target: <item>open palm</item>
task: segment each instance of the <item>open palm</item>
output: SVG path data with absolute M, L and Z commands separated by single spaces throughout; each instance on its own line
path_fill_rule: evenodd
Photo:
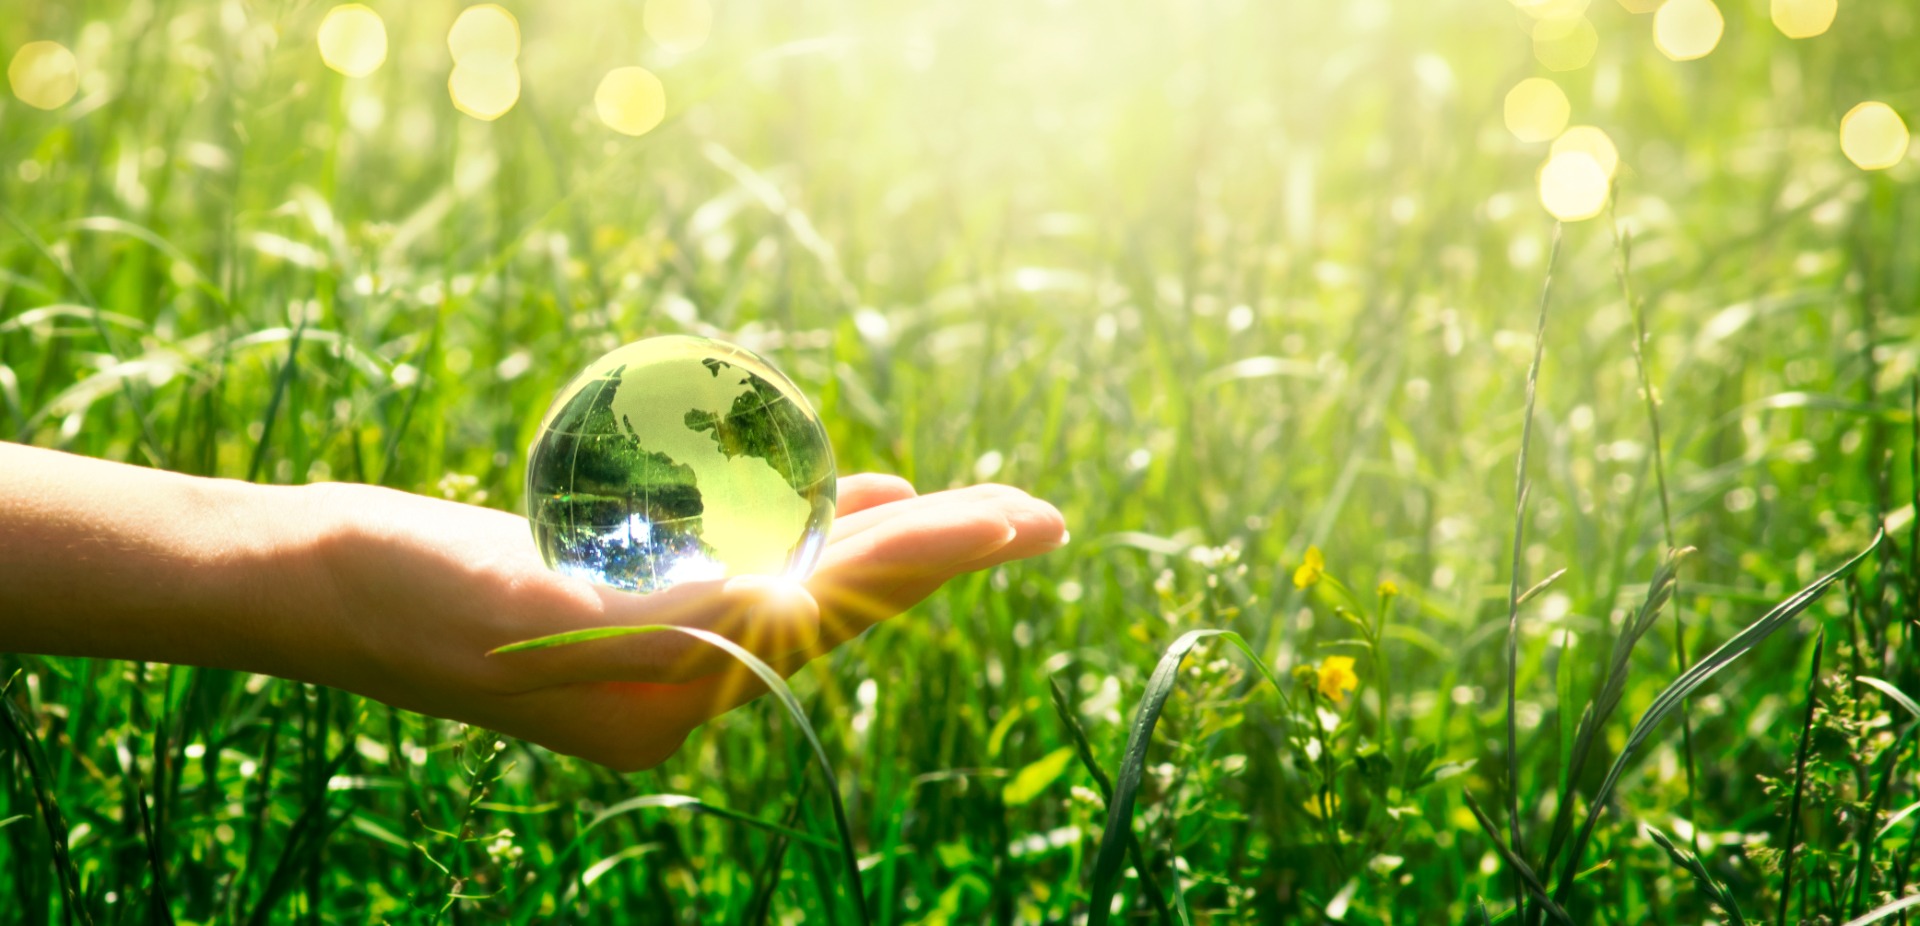
M 876 623 L 902 612 L 957 575 L 1058 548 L 1066 539 L 1063 519 L 1052 506 L 1006 486 L 984 485 L 917 496 L 904 479 L 859 474 L 840 480 L 838 513 L 820 567 L 804 585 L 753 576 L 688 584 L 645 596 L 616 591 L 546 569 L 523 517 L 366 486 L 332 485 L 315 497 L 336 527 L 322 534 L 317 585 L 297 593 L 319 605 L 328 636 L 292 674 L 366 694 L 403 708 L 475 723 L 622 770 L 652 767 L 672 754 L 697 725 L 764 692 L 757 679 L 718 650 L 682 634 L 642 634 L 529 652 L 487 655 L 500 646 L 570 630 L 655 624 L 697 627 L 727 636 L 788 674 Z

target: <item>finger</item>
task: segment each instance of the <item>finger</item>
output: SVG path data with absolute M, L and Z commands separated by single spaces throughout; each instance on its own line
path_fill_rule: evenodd
M 1065 546 L 1071 540 L 1064 528 L 1025 530 L 1012 542 L 985 557 L 956 566 L 943 574 L 910 580 L 897 586 L 886 595 L 885 607 L 898 612 L 903 612 L 929 597 L 945 583 L 965 574 L 992 568 L 1010 562 L 1044 554 Z M 819 643 L 813 648 L 818 651 Z
M 836 490 L 837 504 L 835 518 L 842 518 L 880 505 L 915 497 L 917 493 L 909 482 L 897 476 L 863 473 L 840 478 Z
M 722 581 L 687 583 L 649 595 L 636 595 L 595 586 L 602 607 L 588 625 L 566 630 L 664 625 L 695 628 L 724 636 L 766 660 L 807 649 L 819 636 L 819 609 L 805 589 L 794 582 L 755 576 L 742 576 Z M 733 663 L 725 653 L 689 634 L 661 630 L 493 656 L 511 668 L 519 691 L 579 682 L 626 682 L 679 683 L 719 671 Z
M 1025 492 L 1008 486 L 992 484 L 983 484 L 896 500 L 859 511 L 844 517 L 837 517 L 832 528 L 830 544 L 847 540 L 880 524 L 897 518 L 914 516 L 934 509 L 953 504 L 990 505 L 1030 498 Z
M 1070 540 L 1064 516 L 1056 507 L 1042 500 L 1027 498 L 1023 503 L 1005 507 L 1006 516 L 1017 535 L 1007 544 L 978 559 L 962 564 L 959 569 L 960 573 L 980 570 L 1053 551 L 1066 545 Z
M 972 505 L 916 499 L 884 506 L 902 509 L 828 545 L 809 588 L 818 589 L 902 578 L 984 557 L 1015 539 L 1018 534 L 999 505 Z
M 1050 505 L 1020 494 L 972 503 L 958 501 L 888 519 L 855 536 L 829 546 L 824 563 L 809 585 L 822 609 L 821 634 L 813 652 L 823 652 L 880 621 L 896 615 L 904 606 L 892 595 L 896 589 L 931 579 L 935 587 L 967 564 L 984 562 L 1018 541 L 1021 550 L 1057 542 L 1062 529 L 1059 513 Z
M 957 559 L 915 558 L 914 544 L 927 542 L 921 534 L 944 529 L 930 513 L 893 519 L 838 547 L 829 547 L 829 561 L 810 586 L 823 609 L 820 637 L 807 654 L 808 658 L 824 653 L 881 620 L 885 620 L 918 603 L 955 576 L 1057 549 L 1069 539 L 1062 514 L 1051 504 L 1019 493 L 999 495 L 986 504 L 966 504 L 937 513 L 951 518 L 956 510 L 982 522 L 1002 518 L 1012 532 L 1007 542 L 987 549 L 981 555 Z
M 815 582 L 809 584 L 816 589 L 881 583 L 919 576 L 945 574 L 973 563 L 978 568 L 1056 548 L 1066 541 L 1065 519 L 1053 505 L 1004 487 L 979 487 L 927 496 L 887 506 L 899 510 L 828 546 Z
M 859 533 L 857 541 L 837 545 L 811 587 L 818 601 L 831 602 L 833 609 L 814 626 L 824 628 L 815 646 L 762 658 L 784 677 L 791 676 L 811 659 L 871 625 L 921 601 L 954 576 L 1059 548 L 1068 539 L 1063 518 L 1054 506 L 1002 487 L 978 487 L 938 495 L 949 497 L 877 520 Z M 708 646 L 707 673 L 685 684 L 625 684 L 567 685 L 531 695 L 547 722 L 534 727 L 533 741 L 622 770 L 654 767 L 680 746 L 690 729 L 768 692 L 766 686 L 751 670 Z

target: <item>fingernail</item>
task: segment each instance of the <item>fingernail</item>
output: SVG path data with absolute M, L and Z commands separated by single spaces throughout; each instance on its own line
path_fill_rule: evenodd
M 975 550 L 969 551 L 959 556 L 952 558 L 952 562 L 959 563 L 969 562 L 988 556 L 1002 549 L 1018 537 L 1019 533 L 1018 529 L 1010 522 L 1005 525 L 1005 534 Z

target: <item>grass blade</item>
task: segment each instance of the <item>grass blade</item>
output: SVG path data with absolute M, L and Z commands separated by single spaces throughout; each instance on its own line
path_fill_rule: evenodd
M 1920 719 L 1920 705 L 1911 697 L 1890 683 L 1876 677 L 1864 676 L 1856 676 L 1855 680 L 1878 690 L 1905 709 L 1914 715 L 1916 719 Z
M 768 851 L 753 879 L 754 887 L 744 921 L 749 926 L 765 926 L 772 914 L 774 895 L 778 888 L 782 869 L 790 840 L 784 837 L 777 837 Z M 805 801 L 808 782 L 803 770 L 796 783 L 793 796 L 783 820 L 782 827 L 790 830 L 799 819 Z M 889 896 L 884 887 L 880 895 L 882 915 L 886 914 L 885 898 Z
M 650 794 L 636 797 L 614 804 L 597 813 L 581 830 L 582 835 L 600 825 L 613 816 L 637 810 L 651 808 L 682 808 L 743 824 L 786 839 L 822 849 L 831 850 L 839 848 L 835 842 L 788 826 L 772 822 L 755 816 L 703 801 L 692 796 L 676 794 Z
M 1496 850 L 1514 871 L 1516 877 L 1528 892 L 1534 896 L 1542 910 L 1561 923 L 1572 926 L 1572 922 L 1565 910 L 1550 897 L 1545 887 L 1528 864 L 1513 851 L 1500 837 L 1498 827 L 1485 813 L 1468 791 L 1463 790 L 1463 796 L 1472 814 L 1493 843 Z
M 1558 569 L 1523 592 L 1518 597 L 1518 604 L 1524 605 L 1547 590 L 1568 572 L 1566 567 Z
M 1615 638 L 1600 692 L 1581 714 L 1568 755 L 1564 789 L 1559 801 L 1542 867 L 1550 871 L 1571 832 L 1575 802 L 1575 783 L 1584 769 L 1601 732 L 1624 696 L 1633 649 L 1655 623 L 1663 606 L 1674 594 L 1678 567 L 1684 558 L 1694 552 L 1694 547 L 1671 551 L 1649 583 L 1647 594 L 1638 611 L 1628 619 Z
M 834 773 L 823 745 L 800 703 L 779 673 L 752 653 L 726 637 L 702 629 L 671 625 L 646 625 L 631 627 L 598 628 L 557 634 L 507 645 L 492 651 L 491 655 L 541 649 L 618 636 L 669 631 L 685 634 L 720 649 L 747 667 L 767 686 L 802 730 L 820 766 L 826 785 L 840 839 L 839 844 L 844 867 L 860 923 L 870 923 L 851 827 Z
M 1675 846 L 1663 831 L 1648 825 L 1646 829 L 1650 838 L 1663 849 L 1674 863 L 1688 872 L 1713 904 L 1718 905 L 1725 914 L 1731 926 L 1746 926 L 1746 922 L 1731 894 L 1712 877 L 1698 857 L 1690 850 Z
M 1915 802 L 1897 812 L 1893 813 L 1882 826 L 1876 835 L 1876 839 L 1884 837 L 1894 826 L 1920 810 L 1920 802 Z
M 1885 536 L 1883 529 L 1868 546 L 1834 570 L 1805 587 L 1742 630 L 1673 681 L 1656 697 L 1636 724 L 1590 804 L 1586 818 L 1563 864 L 1562 873 L 1554 898 L 1564 904 L 1571 891 L 1575 873 L 1584 849 L 1620 776 L 1638 750 L 1664 720 L 1674 712 L 1683 700 L 1739 657 L 1757 645 L 1817 600 L 1832 584 L 1850 573 L 1880 546 Z
M 1824 650 L 1824 629 L 1816 639 L 1807 681 L 1805 717 L 1797 748 L 1794 773 L 1794 785 L 1787 817 L 1782 866 L 1783 880 L 1776 922 L 1780 926 L 1785 926 L 1792 888 L 1799 816 L 1805 787 L 1805 769 L 1811 742 L 1811 733 L 1816 712 L 1819 672 Z
M 1110 778 L 1094 757 L 1089 741 L 1064 688 L 1057 676 L 1050 676 L 1049 681 L 1052 704 L 1068 733 L 1077 757 L 1094 781 L 1109 810 L 1112 805 L 1114 789 Z M 1150 877 L 1143 850 L 1136 835 L 1130 828 L 1127 834 L 1128 856 L 1139 875 L 1142 889 L 1161 923 L 1172 923 L 1172 914 L 1158 884 Z
M 263 414 L 261 435 L 255 445 L 249 466 L 247 480 L 252 483 L 258 480 L 263 468 L 279 410 L 298 371 L 298 354 L 307 326 L 307 310 L 303 309 L 288 344 L 284 363 L 276 375 L 274 387 Z
M 1912 894 L 1881 906 L 1843 924 L 1843 926 L 1863 926 L 1880 921 L 1891 915 L 1920 905 L 1920 894 Z
M 77 921 L 90 926 L 93 921 L 90 912 L 81 899 L 79 874 L 70 857 L 68 825 L 47 782 L 48 767 L 40 743 L 23 711 L 8 694 L 18 671 L 0 689 L 0 717 L 13 737 L 26 763 L 33 791 L 45 825 L 54 866 L 64 897 L 67 922 Z
M 1632 355 L 1649 426 L 1651 442 L 1650 454 L 1658 492 L 1665 545 L 1670 549 L 1677 546 L 1665 469 L 1662 432 L 1658 410 L 1659 404 L 1645 354 L 1645 343 L 1648 339 L 1644 302 L 1636 297 L 1631 284 L 1632 235 L 1623 231 L 1610 214 L 1609 220 L 1616 246 L 1616 277 L 1633 321 Z M 1680 708 L 1686 791 L 1683 813 L 1690 820 L 1695 818 L 1696 770 L 1690 710 L 1683 702 Z M 1688 662 L 1684 621 L 1676 593 L 1673 610 L 1676 668 L 1684 668 Z
M 1853 878 L 1853 898 L 1851 912 L 1857 916 L 1865 905 L 1867 891 L 1872 874 L 1872 856 L 1876 844 L 1891 829 L 1892 825 L 1911 811 L 1911 807 L 1894 816 L 1876 831 L 1868 832 L 1871 821 L 1889 804 L 1901 755 L 1920 725 L 1919 721 L 1906 724 L 1892 745 L 1883 752 L 1886 761 L 1881 771 L 1879 784 L 1871 797 L 1868 816 L 1857 833 L 1858 851 Z M 1865 676 L 1856 676 L 1855 681 L 1877 689 L 1920 719 L 1920 706 L 1903 692 L 1881 679 Z
M 1189 630 L 1168 647 L 1148 682 L 1131 730 L 1108 810 L 1108 818 L 1096 856 L 1089 898 L 1089 926 L 1102 926 L 1111 916 L 1111 905 L 1131 829 L 1134 806 L 1145 768 L 1145 759 L 1154 728 L 1175 685 L 1181 660 L 1202 640 L 1220 636 L 1240 650 L 1287 704 L 1291 705 L 1284 687 L 1240 634 L 1216 629 Z
M 1562 226 L 1556 222 L 1540 294 L 1533 353 L 1525 384 L 1525 410 L 1521 445 L 1516 463 L 1516 488 L 1509 589 L 1509 608 L 1506 648 L 1506 784 L 1509 836 L 1513 852 L 1524 857 L 1525 846 L 1520 825 L 1516 702 L 1518 661 L 1519 612 L 1522 595 L 1520 576 L 1523 558 L 1527 503 L 1530 493 L 1528 462 L 1534 421 L 1538 376 L 1543 360 L 1547 315 L 1553 280 L 1553 273 L 1562 242 Z M 1525 893 L 1516 889 L 1516 904 L 1524 916 Z
M 271 921 L 278 906 L 297 887 L 296 879 L 318 868 L 321 854 L 330 839 L 353 815 L 351 807 L 335 812 L 332 793 L 323 788 L 311 795 L 289 830 L 287 840 L 259 897 L 255 898 L 245 922 L 248 926 L 264 926 Z M 339 749 L 313 777 L 315 781 L 325 783 L 340 771 L 354 754 L 354 747 L 350 742 Z

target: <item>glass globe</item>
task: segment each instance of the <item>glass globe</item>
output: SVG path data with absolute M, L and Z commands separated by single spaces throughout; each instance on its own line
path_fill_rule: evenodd
M 691 336 L 660 336 L 625 345 L 596 360 L 562 389 L 542 421 L 530 452 L 527 477 L 528 515 L 539 549 L 550 568 L 620 589 L 650 593 L 682 582 L 749 574 L 805 579 L 819 560 L 835 508 L 836 476 L 831 448 L 818 415 L 789 380 L 759 356 L 734 344 Z

